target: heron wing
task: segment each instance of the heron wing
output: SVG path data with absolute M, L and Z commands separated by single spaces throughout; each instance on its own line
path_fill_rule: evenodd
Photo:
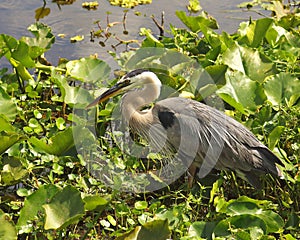
M 204 176 L 213 168 L 234 170 L 248 180 L 253 186 L 258 186 L 257 176 L 262 173 L 271 173 L 280 177 L 280 172 L 274 163 L 281 164 L 280 160 L 265 146 L 245 127 L 240 123 L 224 114 L 224 113 L 206 105 L 189 99 L 179 98 L 170 98 L 158 102 L 153 109 L 153 113 L 157 115 L 160 122 L 168 134 L 168 140 L 171 145 L 178 150 L 182 158 L 188 158 L 188 165 L 193 157 L 200 167 L 200 175 Z

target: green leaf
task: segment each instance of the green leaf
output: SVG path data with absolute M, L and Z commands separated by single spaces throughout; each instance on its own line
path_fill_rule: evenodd
M 17 115 L 17 108 L 15 103 L 11 100 L 10 96 L 6 93 L 4 89 L 0 87 L 0 114 L 6 115 L 5 116 L 6 118 L 11 121 L 15 120 L 15 119 Z
M 300 80 L 293 76 L 289 73 L 285 73 L 283 72 L 272 76 L 271 76 L 267 78 L 263 87 L 268 100 L 275 106 L 277 106 L 285 103 L 289 103 L 291 99 L 293 100 L 290 104 L 292 105 L 299 99 L 300 95 Z
M 226 80 L 226 84 L 215 92 L 226 102 L 235 108 L 239 111 L 244 114 L 249 114 L 246 112 L 253 112 L 258 108 L 255 101 L 256 95 L 256 91 L 258 86 L 257 82 L 253 81 L 241 72 L 234 71 L 228 70 L 225 75 Z
M 28 29 L 35 37 L 34 38 L 26 37 L 21 38 L 21 40 L 25 42 L 31 47 L 30 56 L 34 59 L 41 55 L 46 51 L 51 48 L 52 45 L 55 41 L 55 37 L 52 33 L 52 31 L 50 27 L 40 22 L 38 22 L 29 26 Z
M 56 193 L 61 190 L 56 186 L 51 184 L 47 185 L 43 185 L 24 200 L 24 207 L 21 209 L 19 218 L 17 223 L 17 227 L 20 228 L 27 225 L 29 221 L 34 220 L 37 216 L 40 211 L 44 212 L 43 205 L 46 204 L 51 199 L 54 197 Z
M 245 214 L 254 214 L 259 213 L 261 212 L 261 208 L 258 207 L 257 204 L 256 204 L 252 202 L 245 202 L 235 201 L 233 202 L 228 204 L 226 211 L 227 214 L 231 216 Z
M 84 35 L 77 35 L 75 36 L 70 38 L 70 42 L 72 43 L 79 42 L 84 40 Z
M 147 208 L 148 207 L 148 203 L 145 201 L 137 201 L 136 203 L 135 201 L 134 207 L 135 205 L 135 209 L 139 210 L 143 210 Z
M 244 214 L 242 215 L 236 215 L 225 219 L 219 222 L 214 229 L 214 232 L 215 236 L 226 236 L 230 235 L 230 233 L 229 229 L 244 229 L 257 228 L 262 229 L 265 234 L 266 232 L 267 227 L 265 222 L 260 218 L 254 215 L 248 214 Z
M 0 209 L 0 238 L 4 240 L 17 240 L 17 232 L 14 226 L 13 221 L 11 221 L 9 216 L 6 214 Z
M 271 18 L 263 18 L 255 21 L 251 21 L 251 23 L 245 28 L 239 30 L 241 34 L 241 36 L 244 36 L 244 39 L 242 41 L 246 43 L 253 48 L 256 48 L 260 46 L 268 31 L 270 27 L 274 20 Z M 245 40 L 246 38 L 246 42 Z
M 18 41 L 13 37 L 5 34 L 1 34 L 0 37 L 0 58 L 5 55 L 7 59 L 10 59 L 11 57 L 11 52 L 17 47 L 18 43 Z
M 216 29 L 218 29 L 218 25 L 215 19 L 212 18 L 207 16 L 204 12 L 200 13 L 203 15 L 195 16 L 187 16 L 186 12 L 182 11 L 176 11 L 176 15 L 191 31 L 195 32 L 202 31 L 207 28 Z
M 193 222 L 191 226 L 189 227 L 188 236 L 191 237 L 200 237 L 204 239 L 211 239 L 212 234 L 214 229 L 216 225 L 216 222 L 206 222 L 203 221 L 199 222 Z
M 266 223 L 267 229 L 266 229 L 268 233 L 273 233 L 277 232 L 284 227 L 284 222 L 280 215 L 270 210 L 265 210 L 267 211 L 263 211 L 259 214 L 257 214 L 255 215 L 262 219 Z
M 283 126 L 276 126 L 269 135 L 268 138 L 268 148 L 269 146 L 270 150 L 273 150 L 279 141 L 280 139 L 281 133 L 284 131 L 285 127 Z
M 102 212 L 105 208 L 109 202 L 110 197 L 109 195 L 104 197 L 97 195 L 91 195 L 83 198 L 83 202 L 85 203 L 85 210 L 90 211 L 97 211 Z
M 148 222 L 143 225 L 142 226 L 138 234 L 137 239 L 140 240 L 164 240 L 169 238 L 171 233 L 169 229 L 168 221 L 167 219 L 165 220 L 156 220 L 149 222 Z
M 45 210 L 46 215 L 45 222 L 45 227 L 44 225 L 45 230 L 52 229 L 57 229 L 65 227 L 75 222 L 84 215 L 84 204 L 81 198 L 80 193 L 75 187 L 71 186 L 66 186 L 63 190 L 56 193 L 54 197 L 50 200 L 48 204 L 44 204 L 43 207 Z
M 39 139 L 35 137 L 31 137 L 28 141 L 38 149 L 50 154 L 59 156 L 66 152 L 71 148 L 74 146 L 73 131 L 75 127 L 69 127 L 63 131 L 59 132 L 48 140 L 44 139 Z
M 108 64 L 105 62 L 101 60 L 91 57 L 87 58 L 82 58 L 78 60 L 69 61 L 66 65 L 67 70 L 67 74 L 76 79 L 83 82 L 86 82 L 98 84 L 100 86 L 104 83 L 106 82 L 109 77 L 111 70 Z
M 0 154 L 4 153 L 4 152 L 16 143 L 25 139 L 27 138 L 22 134 L 19 134 L 15 132 L 9 132 L 3 131 L 1 132 L 0 133 L 0 143 L 1 141 L 0 148 Z
M 27 68 L 31 68 L 35 66 L 35 62 L 33 61 L 29 55 L 29 47 L 25 42 L 21 41 L 19 41 L 19 43 L 16 49 L 12 52 L 11 57 L 20 62 L 23 66 Z
M 20 159 L 13 157 L 6 157 L 2 159 L 2 161 L 3 167 L 0 173 L 0 185 L 5 186 L 13 185 L 21 181 L 28 173 L 28 172 L 23 166 L 20 160 Z
M 74 87 L 70 86 L 66 79 L 63 75 L 57 74 L 55 70 L 53 70 L 52 73 L 52 78 L 54 81 L 58 86 L 61 92 L 61 97 L 60 101 L 62 101 L 73 106 L 75 103 L 77 108 L 85 108 L 87 104 L 93 101 L 94 99 L 87 90 L 81 87 Z M 52 100 L 57 100 L 54 98 L 52 98 Z
M 224 51 L 223 58 L 223 63 L 227 65 L 234 70 L 240 71 L 246 75 L 252 80 L 261 83 L 265 80 L 266 77 L 271 75 L 275 73 L 274 64 L 258 51 L 253 49 L 240 46 L 236 44 Z
M 35 17 L 36 21 L 38 21 L 43 18 L 49 15 L 51 10 L 50 8 L 42 7 L 38 8 L 35 11 Z

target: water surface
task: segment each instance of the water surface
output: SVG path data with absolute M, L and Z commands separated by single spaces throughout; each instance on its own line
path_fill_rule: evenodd
M 102 27 L 106 27 L 107 17 L 107 12 L 110 12 L 109 17 L 109 22 L 122 21 L 124 12 L 123 8 L 112 6 L 105 0 L 99 0 L 99 6 L 97 10 L 93 11 L 89 11 L 81 7 L 82 1 L 77 0 L 72 5 L 61 5 L 59 6 L 51 1 L 46 1 L 46 7 L 50 9 L 50 14 L 39 20 L 52 28 L 52 30 L 56 37 L 56 41 L 51 50 L 46 53 L 46 58 L 55 65 L 60 57 L 71 59 L 76 59 L 94 54 L 98 54 L 99 58 L 111 63 L 114 62 L 108 53 L 107 55 L 107 50 L 113 50 L 110 45 L 116 45 L 119 41 L 112 39 L 105 43 L 106 47 L 101 47 L 99 43 L 100 39 L 97 39 L 93 42 L 90 41 L 90 30 L 98 30 L 98 26 L 94 22 L 99 21 Z M 159 30 L 152 21 L 151 16 L 153 15 L 160 22 L 161 12 L 165 11 L 165 24 L 166 32 L 170 23 L 175 26 L 182 27 L 183 25 L 175 14 L 176 9 L 186 11 L 186 6 L 189 0 L 153 0 L 153 3 L 149 5 L 138 6 L 128 11 L 127 16 L 126 27 L 128 31 L 128 35 L 123 34 L 123 28 L 121 24 L 113 27 L 110 31 L 123 40 L 142 38 L 139 35 L 139 29 L 142 27 L 150 28 L 154 34 L 159 34 Z M 26 30 L 29 25 L 35 22 L 35 10 L 43 6 L 43 1 L 39 0 L 2 0 L 0 4 L 0 32 L 11 35 L 18 39 L 25 35 L 30 36 L 30 33 Z M 206 11 L 218 21 L 220 27 L 219 31 L 225 31 L 231 33 L 236 31 L 241 21 L 247 21 L 251 15 L 255 19 L 259 16 L 253 13 L 245 12 L 238 10 L 237 5 L 244 1 L 240 0 L 231 1 L 229 0 L 205 0 L 200 1 L 202 8 Z M 83 41 L 71 44 L 69 38 L 77 35 L 82 35 L 86 38 Z M 0 58 L 0 67 L 7 65 L 6 60 Z M 65 34 L 65 38 L 58 37 L 59 34 Z M 140 12 L 141 16 L 134 15 L 136 11 Z M 117 51 L 124 50 L 120 46 Z

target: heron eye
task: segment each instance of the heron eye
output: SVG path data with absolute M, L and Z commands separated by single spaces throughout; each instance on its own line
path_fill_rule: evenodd
M 130 84 L 130 80 L 129 79 L 125 79 L 124 83 L 127 85 L 128 84 Z

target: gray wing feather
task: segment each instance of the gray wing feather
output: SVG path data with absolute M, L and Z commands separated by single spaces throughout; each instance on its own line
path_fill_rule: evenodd
M 265 146 L 245 127 L 235 120 L 227 116 L 222 112 L 196 101 L 182 98 L 170 98 L 158 102 L 153 109 L 153 114 L 159 115 L 160 112 L 172 112 L 175 119 L 172 125 L 166 128 L 168 139 L 168 144 L 177 150 L 181 156 L 182 160 L 189 164 L 194 160 L 193 164 L 197 164 L 200 168 L 200 176 L 203 177 L 213 168 L 220 169 L 229 169 L 234 170 L 240 175 L 248 180 L 253 186 L 259 186 L 258 175 L 265 173 L 271 173 L 280 177 L 280 173 L 275 163 L 281 164 L 280 160 Z

